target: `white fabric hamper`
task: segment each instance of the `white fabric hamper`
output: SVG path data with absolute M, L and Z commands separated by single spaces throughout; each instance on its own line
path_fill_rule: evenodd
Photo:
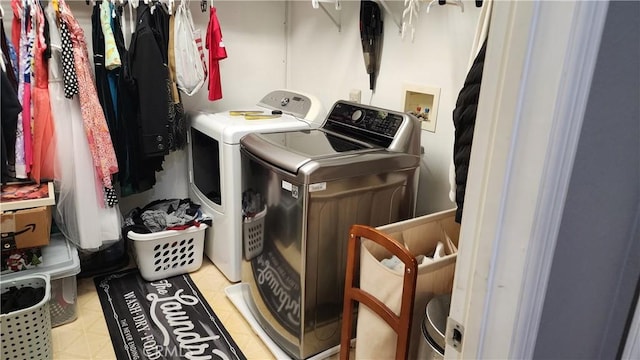
M 428 264 L 418 266 L 418 271 L 410 340 L 409 359 L 415 359 L 421 335 L 421 324 L 427 302 L 436 295 L 451 293 L 452 289 L 457 251 L 457 243 L 459 236 L 459 225 L 455 221 L 455 209 L 403 221 L 379 227 L 377 229 L 405 246 L 414 256 L 432 254 L 439 241 L 443 243 L 446 255 Z M 403 272 L 397 272 L 383 265 L 380 261 L 392 256 L 386 249 L 370 240 L 362 238 L 360 264 L 360 288 L 380 300 L 399 316 L 403 282 Z M 364 305 L 360 304 L 358 308 L 356 331 L 356 359 L 394 359 L 397 335 L 384 321 Z

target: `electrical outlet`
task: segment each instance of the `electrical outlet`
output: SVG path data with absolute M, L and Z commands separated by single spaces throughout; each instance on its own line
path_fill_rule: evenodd
M 359 103 L 361 102 L 361 90 L 357 89 L 352 89 L 349 94 L 349 101 Z

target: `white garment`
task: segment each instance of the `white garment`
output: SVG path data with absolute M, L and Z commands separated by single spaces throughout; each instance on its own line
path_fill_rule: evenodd
M 55 181 L 56 189 L 59 193 L 56 200 L 56 210 L 53 215 L 57 225 L 65 236 L 83 250 L 98 250 L 104 243 L 116 241 L 120 238 L 120 232 L 122 217 L 118 207 L 108 207 L 104 205 L 104 191 L 93 164 L 89 146 L 84 128 L 78 96 L 68 100 L 64 95 L 60 31 L 56 25 L 55 13 L 51 1 L 45 11 L 48 20 L 51 43 L 52 56 L 49 62 L 49 92 L 57 142 L 57 157 L 55 169 Z

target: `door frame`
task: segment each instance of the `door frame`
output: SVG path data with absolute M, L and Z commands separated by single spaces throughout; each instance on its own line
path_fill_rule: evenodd
M 447 333 L 446 358 L 532 358 L 564 205 L 609 3 L 601 1 L 549 2 L 514 1 L 508 2 L 496 1 L 493 5 L 465 199 L 455 280 Z M 462 337 L 460 342 L 453 341 L 455 328 Z

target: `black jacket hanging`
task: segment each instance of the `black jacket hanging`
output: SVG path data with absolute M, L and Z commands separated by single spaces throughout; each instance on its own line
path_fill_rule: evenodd
M 168 70 L 163 60 L 163 53 L 152 28 L 152 16 L 148 5 L 140 2 L 137 12 L 137 28 L 132 37 L 129 51 L 132 76 L 136 84 L 138 95 L 138 123 L 140 127 L 140 138 L 143 156 L 152 157 L 166 155 L 169 149 L 168 144 L 168 95 L 166 88 L 168 80 Z
M 8 79 L 16 92 L 18 88 L 18 81 L 15 74 L 17 64 L 13 64 L 10 57 L 10 52 L 4 27 L 4 23 L 0 22 L 0 48 L 1 48 L 7 70 L 7 75 Z
M 1 116 L 0 139 L 1 181 L 3 184 L 12 176 L 10 167 L 15 163 L 15 153 L 16 131 L 18 118 L 18 114 L 22 111 L 22 108 L 15 91 L 5 71 L 1 71 L 1 94 L 0 98 L 1 102 L 0 111 Z
M 118 16 L 114 19 L 113 34 L 121 61 L 121 66 L 117 69 L 118 73 L 117 91 L 118 91 L 117 121 L 119 125 L 116 137 L 119 145 L 116 150 L 120 170 L 118 177 L 122 197 L 149 190 L 155 183 L 155 169 L 160 167 L 163 157 L 159 157 L 158 161 L 145 161 L 142 156 L 140 137 L 140 129 L 137 122 L 138 95 L 135 81 L 132 77 L 128 51 L 125 47 L 125 43 L 120 24 L 120 17 Z
M 455 220 L 460 224 L 462 217 L 463 209 L 472 143 L 473 137 L 483 71 L 484 61 L 487 41 L 485 40 L 481 49 L 477 55 L 468 73 L 463 86 L 459 94 L 453 114 L 453 120 L 455 128 L 454 156 L 456 191 L 456 200 L 457 208 Z

